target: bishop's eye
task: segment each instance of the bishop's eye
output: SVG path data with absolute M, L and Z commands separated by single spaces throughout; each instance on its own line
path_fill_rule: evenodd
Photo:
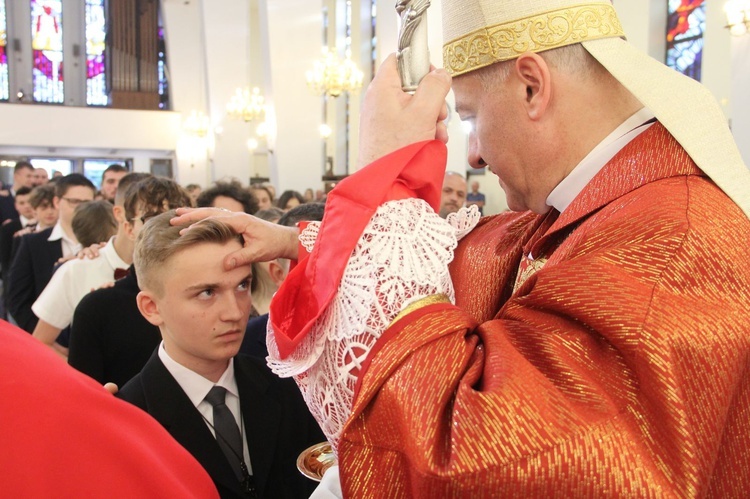
M 214 296 L 215 292 L 213 288 L 207 288 L 199 293 L 198 297 L 202 299 L 208 299 Z

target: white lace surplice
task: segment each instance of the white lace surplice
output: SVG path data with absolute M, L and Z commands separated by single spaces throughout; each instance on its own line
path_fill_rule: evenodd
M 378 339 L 401 310 L 413 302 L 430 295 L 444 294 L 454 303 L 454 292 L 448 269 L 457 241 L 473 229 L 480 217 L 477 207 L 463 208 L 445 220 L 439 217 L 425 201 L 415 198 L 388 202 L 379 207 L 367 225 L 348 261 L 336 295 L 328 307 L 293 353 L 285 359 L 280 359 L 270 319 L 267 340 L 269 353 L 268 362 L 272 370 L 281 377 L 294 376 L 309 408 L 335 450 L 344 426 L 351 412 L 354 389 L 359 369 Z M 300 236 L 300 242 L 310 251 L 314 244 L 321 224 L 313 221 Z

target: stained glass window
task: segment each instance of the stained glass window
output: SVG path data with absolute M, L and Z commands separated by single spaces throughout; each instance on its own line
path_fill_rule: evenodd
M 85 9 L 85 19 L 87 75 L 87 104 L 91 106 L 108 106 L 108 97 L 106 85 L 105 58 L 106 21 L 105 17 L 104 0 L 86 0 Z
M 0 100 L 5 101 L 9 100 L 8 60 L 7 57 L 7 27 L 5 7 L 5 2 L 0 0 Z
M 701 81 L 701 69 L 702 53 L 704 42 L 703 35 L 705 31 L 705 5 L 704 0 L 668 0 L 667 50 L 666 62 L 668 66 L 696 80 Z
M 159 109 L 167 110 L 170 108 L 169 97 L 168 75 L 166 51 L 166 46 L 163 27 L 161 17 L 159 18 L 158 37 L 158 68 L 157 66 L 158 76 Z
M 63 67 L 63 38 L 62 15 L 62 0 L 31 0 L 31 26 L 33 57 L 33 96 L 35 102 L 52 103 L 64 103 Z

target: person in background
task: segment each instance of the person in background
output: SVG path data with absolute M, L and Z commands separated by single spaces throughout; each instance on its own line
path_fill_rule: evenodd
M 308 188 L 304 191 L 303 196 L 305 203 L 313 202 L 315 199 L 313 189 L 309 188 Z
M 115 197 L 119 181 L 128 173 L 128 169 L 124 166 L 119 164 L 111 164 L 103 172 L 100 191 L 103 199 L 113 204 L 114 204 Z
M 28 228 L 30 232 L 36 225 L 35 211 L 30 201 L 32 192 L 32 188 L 22 187 L 16 191 L 15 200 L 15 208 L 19 214 L 19 218 L 10 220 L 0 227 L 0 262 L 4 274 L 7 274 L 11 261 L 13 242 L 15 234 L 23 229 Z
M 202 192 L 202 188 L 199 184 L 191 183 L 186 186 L 185 188 L 189 195 L 190 195 L 192 206 L 195 207 L 197 206 L 197 200 L 199 196 L 200 196 Z
M 39 232 L 56 225 L 59 215 L 59 210 L 54 206 L 55 188 L 53 184 L 49 183 L 37 187 L 33 189 L 29 200 L 34 212 L 34 217 L 37 223 L 33 231 Z
M 276 199 L 276 187 L 270 182 L 265 182 L 261 184 L 261 185 L 267 189 L 269 193 L 270 197 L 272 203 L 274 203 Z
M 475 181 L 471 181 L 471 192 L 467 194 L 466 199 L 466 205 L 469 206 L 474 205 L 478 208 L 480 215 L 483 215 L 483 209 L 485 205 L 486 198 L 484 194 L 479 191 L 479 182 Z
M 277 207 L 285 211 L 289 211 L 291 209 L 304 203 L 305 201 L 301 194 L 296 191 L 292 190 L 286 190 L 280 196 L 277 203 Z
M 112 204 L 106 201 L 96 201 L 80 204 L 75 210 L 72 225 L 72 230 L 82 247 L 86 248 L 94 244 L 105 242 L 115 235 L 119 226 L 114 216 Z
M 4 224 L 6 221 L 18 218 L 18 213 L 14 204 L 14 199 L 16 191 L 22 187 L 34 188 L 34 168 L 29 162 L 21 161 L 15 164 L 13 176 L 13 184 L 5 191 L 0 196 L 0 224 Z
M 45 168 L 37 167 L 34 171 L 34 187 L 47 184 L 49 181 L 49 174 Z
M 55 193 L 53 203 L 59 214 L 58 220 L 54 227 L 21 237 L 19 247 L 12 261 L 7 284 L 7 295 L 8 311 L 20 327 L 29 332 L 33 332 L 38 320 L 31 308 L 51 278 L 54 266 L 62 258 L 69 258 L 77 254 L 81 247 L 72 230 L 72 221 L 75 208 L 82 203 L 93 200 L 95 193 L 94 185 L 82 175 L 74 173 L 59 179 L 54 185 Z
M 459 174 L 454 172 L 448 171 L 444 177 L 442 189 L 440 209 L 439 212 L 440 217 L 445 218 L 450 214 L 456 212 L 463 207 L 466 199 L 466 180 Z
M 254 183 L 251 187 L 251 191 L 255 198 L 257 202 L 259 210 L 266 210 L 274 207 L 273 202 L 273 197 L 271 191 L 266 187 Z
M 258 210 L 258 205 L 255 198 L 249 190 L 245 188 L 237 181 L 229 182 L 216 182 L 215 185 L 203 191 L 197 199 L 197 207 L 213 207 L 226 209 L 230 211 L 252 214 Z
M 273 223 L 277 223 L 284 215 L 284 211 L 276 207 L 272 207 L 267 209 L 262 210 L 258 210 L 254 215 L 259 218 Z
M 34 209 L 31 205 L 30 200 L 32 190 L 27 187 L 21 187 L 16 191 L 15 200 L 15 208 L 19 214 L 19 218 L 11 219 L 0 227 L 0 270 L 3 276 L 8 273 L 13 253 L 14 236 L 21 230 L 28 229 L 30 232 L 36 225 Z M 5 307 L 4 293 L 0 287 L 0 301 L 0 318 L 7 318 Z

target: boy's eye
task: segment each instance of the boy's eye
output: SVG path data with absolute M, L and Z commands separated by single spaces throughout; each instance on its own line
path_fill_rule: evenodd
M 203 290 L 199 295 L 200 298 L 209 298 L 213 296 L 214 296 L 215 293 L 214 290 L 209 288 L 210 289 Z
M 238 286 L 238 290 L 243 291 L 247 291 L 249 288 L 250 290 L 250 281 L 248 280 L 243 280 Z

